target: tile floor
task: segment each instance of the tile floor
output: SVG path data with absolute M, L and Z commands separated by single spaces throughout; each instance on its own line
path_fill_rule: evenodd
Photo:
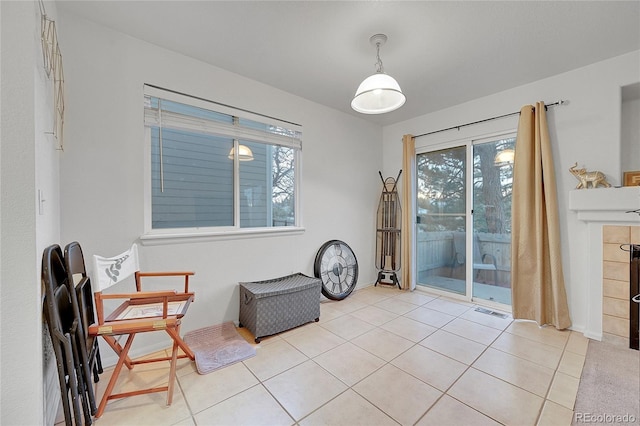
M 165 406 L 166 393 L 149 394 L 109 402 L 103 416 L 95 421 L 97 425 L 354 425 L 570 425 L 588 341 L 582 334 L 538 327 L 535 323 L 502 318 L 475 311 L 475 305 L 419 292 L 408 293 L 387 287 L 369 287 L 355 292 L 344 301 L 322 301 L 320 321 L 261 340 L 255 357 L 206 375 L 198 375 L 192 362 L 181 360 L 172 406 Z M 126 371 L 120 377 L 116 391 L 166 382 L 168 365 L 138 365 L 132 374 Z M 97 393 L 100 398 L 109 375 L 107 370 L 99 382 Z M 239 330 L 252 343 L 252 336 L 245 329 Z

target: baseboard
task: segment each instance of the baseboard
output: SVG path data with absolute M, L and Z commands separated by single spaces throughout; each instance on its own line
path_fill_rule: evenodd
M 52 364 L 45 370 L 44 383 L 44 408 L 43 413 L 45 425 L 52 425 L 56 423 L 58 414 L 61 406 L 61 401 L 60 386 L 55 361 L 53 357 Z
M 593 340 L 602 341 L 603 335 L 602 333 L 596 333 L 588 331 L 584 331 L 583 334 L 586 337 Z

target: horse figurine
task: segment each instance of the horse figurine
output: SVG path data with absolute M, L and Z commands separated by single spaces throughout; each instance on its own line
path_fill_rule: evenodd
M 568 170 L 579 180 L 579 184 L 576 187 L 576 189 L 587 188 L 590 181 L 592 188 L 596 188 L 599 185 L 606 187 L 612 187 L 606 180 L 605 174 L 599 171 L 588 171 L 584 168 L 577 169 L 577 162 Z

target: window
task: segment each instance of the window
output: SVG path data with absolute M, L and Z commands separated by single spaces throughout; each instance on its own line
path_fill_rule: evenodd
M 145 131 L 150 161 L 147 194 L 146 237 L 165 235 L 208 235 L 249 232 L 276 232 L 300 228 L 299 207 L 299 166 L 301 151 L 301 127 L 295 124 L 145 85 Z

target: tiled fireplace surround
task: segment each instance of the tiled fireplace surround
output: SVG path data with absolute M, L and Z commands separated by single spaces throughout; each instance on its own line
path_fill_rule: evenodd
M 620 226 L 604 225 L 602 233 L 603 246 L 602 283 L 603 301 L 602 308 L 603 312 L 602 321 L 603 340 L 626 346 L 628 346 L 630 309 L 629 298 L 635 295 L 630 293 L 630 256 L 629 252 L 621 250 L 620 246 L 630 244 L 640 244 L 640 226 Z
M 604 188 L 570 191 L 569 208 L 577 213 L 577 219 L 587 224 L 587 233 L 584 257 L 586 276 L 586 297 L 588 317 L 584 332 L 585 336 L 629 348 L 629 336 L 630 292 L 630 252 L 621 250 L 620 245 L 633 244 L 640 244 L 640 215 L 628 212 L 640 208 L 640 186 L 634 187 Z

